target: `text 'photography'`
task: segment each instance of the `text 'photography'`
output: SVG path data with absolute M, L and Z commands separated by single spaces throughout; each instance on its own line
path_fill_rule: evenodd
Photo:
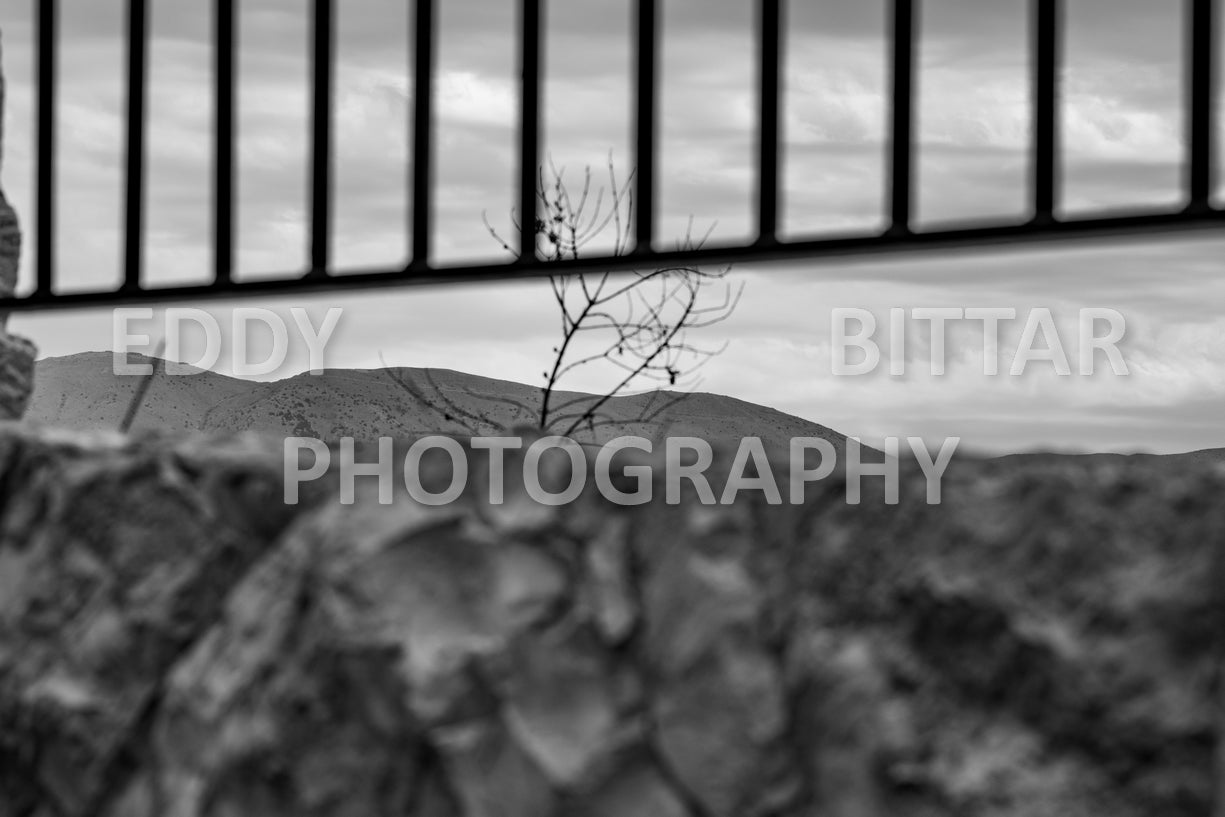
M 1216 0 L 15 0 L 0 10 L 0 817 L 800 817 L 1192 817 L 1225 815 L 1225 10 Z

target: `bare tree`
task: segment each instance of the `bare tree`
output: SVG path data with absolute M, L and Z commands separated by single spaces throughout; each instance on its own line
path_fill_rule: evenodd
M 726 282 L 729 266 L 715 271 L 683 266 L 621 273 L 604 272 L 549 276 L 549 283 L 558 308 L 560 342 L 552 348 L 551 365 L 542 372 L 541 401 L 537 410 L 509 398 L 490 398 L 515 406 L 541 430 L 566 436 L 618 422 L 604 411 L 609 400 L 653 386 L 657 387 L 634 422 L 652 422 L 686 394 L 660 391 L 657 386 L 693 388 L 695 371 L 725 347 L 709 348 L 692 344 L 688 332 L 722 322 L 734 311 L 743 289 Z M 572 196 L 562 170 L 550 164 L 548 181 L 542 168 L 537 191 L 540 207 L 536 222 L 537 251 L 547 260 L 579 259 L 602 236 L 614 256 L 627 252 L 631 243 L 633 173 L 620 182 L 610 158 L 607 186 L 594 187 L 591 168 L 585 168 L 580 192 Z M 597 366 L 608 372 L 610 386 L 599 395 L 560 399 L 561 384 L 578 370 Z M 398 382 L 448 420 L 463 425 L 480 419 L 445 396 L 427 372 L 427 378 L 437 397 L 430 398 L 417 386 L 399 377 Z M 695 240 L 692 220 L 678 248 L 701 247 L 714 227 Z M 488 233 L 510 254 L 516 253 L 482 214 Z

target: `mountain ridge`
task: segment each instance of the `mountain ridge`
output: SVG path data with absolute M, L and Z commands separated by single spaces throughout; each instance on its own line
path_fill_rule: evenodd
M 317 375 L 303 372 L 277 381 L 250 381 L 207 371 L 171 376 L 159 365 L 132 428 L 178 431 L 254 431 L 283 436 L 372 439 L 382 436 L 414 436 L 426 433 L 494 433 L 533 423 L 540 399 L 539 387 L 446 369 L 395 367 L 384 369 L 328 369 Z M 760 437 L 768 449 L 785 449 L 791 437 L 821 437 L 842 448 L 846 435 L 819 424 L 737 398 L 702 392 L 683 393 L 658 391 L 612 397 L 600 408 L 605 423 L 584 431 L 589 441 L 598 442 L 626 434 L 655 438 L 664 434 L 701 437 L 717 445 L 749 436 Z M 116 429 L 142 377 L 114 374 L 111 352 L 87 352 L 39 360 L 26 423 L 81 430 Z M 447 419 L 439 394 L 466 414 L 485 418 L 482 424 Z M 599 396 L 578 392 L 556 392 L 556 406 L 577 400 L 579 410 Z M 675 396 L 675 402 L 650 423 L 640 419 Z M 131 354 L 130 363 L 150 363 L 154 358 Z M 430 400 L 423 404 L 399 379 Z
M 534 426 L 540 391 L 538 387 L 444 368 L 328 369 L 318 376 L 305 372 L 274 381 L 253 381 L 202 370 L 189 375 L 167 375 L 160 366 L 134 422 L 133 430 L 200 431 L 255 431 L 278 436 L 373 439 L 383 436 L 413 437 L 428 434 L 496 434 L 527 425 Z M 742 436 L 760 437 L 768 450 L 785 452 L 791 437 L 821 437 L 843 451 L 847 436 L 826 426 L 738 398 L 704 392 L 685 393 L 657 391 L 610 398 L 605 408 L 613 421 L 583 441 L 600 443 L 616 436 L 633 435 L 656 439 L 665 434 L 700 437 L 716 446 L 737 445 Z M 112 352 L 86 352 L 37 360 L 34 389 L 24 423 L 80 430 L 117 429 L 141 377 L 114 374 Z M 1225 449 L 1211 448 L 1179 453 L 1030 451 L 1000 454 L 959 450 L 955 459 L 991 459 L 1008 462 L 1064 461 L 1071 456 L 1105 465 L 1131 458 L 1155 459 L 1172 467 L 1191 467 L 1225 462 Z M 424 395 L 444 394 L 466 412 L 489 418 L 480 428 L 468 428 L 419 401 L 389 375 L 405 379 Z M 648 409 L 647 401 L 676 394 L 680 401 L 656 423 L 637 422 Z M 569 391 L 554 393 L 558 405 L 571 400 L 596 399 L 595 395 Z M 129 354 L 129 363 L 151 363 L 149 355 Z

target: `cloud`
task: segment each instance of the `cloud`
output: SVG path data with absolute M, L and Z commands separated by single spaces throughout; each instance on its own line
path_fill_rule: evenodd
M 967 443 L 997 451 L 1047 445 L 1175 450 L 1222 443 L 1209 420 L 1222 395 L 1222 366 L 1205 349 L 1220 348 L 1221 240 L 1183 240 L 750 267 L 734 273 L 749 286 L 738 312 L 709 336 L 732 345 L 705 370 L 705 388 L 774 406 L 854 434 L 965 435 Z M 1031 121 L 1025 4 L 998 0 L 944 0 L 922 6 L 917 210 L 928 227 L 946 218 L 1024 219 Z M 1065 112 L 1065 206 L 1171 205 L 1179 181 L 1183 119 L 1178 113 L 1180 5 L 1170 0 L 1081 0 L 1068 4 L 1068 64 Z M 788 3 L 783 219 L 789 235 L 881 229 L 884 210 L 887 66 L 885 2 Z M 699 230 L 715 222 L 714 242 L 751 235 L 756 84 L 752 5 L 735 0 L 666 0 L 663 11 L 659 237 L 664 244 L 683 234 L 692 215 Z M 829 311 L 833 306 L 906 307 L 925 305 L 1046 306 L 1073 314 L 1081 306 L 1112 306 L 1127 315 L 1135 376 L 1068 382 L 1044 376 L 988 381 L 973 373 L 979 341 L 965 337 L 951 350 L 960 366 L 944 378 L 833 378 L 829 373 Z M 505 258 L 481 224 L 481 213 L 512 238 L 518 97 L 515 3 L 489 0 L 437 2 L 440 38 L 434 246 L 441 262 Z M 338 267 L 399 266 L 407 253 L 411 4 L 382 0 L 344 0 L 338 7 L 335 256 Z M 240 5 L 239 267 L 243 276 L 298 274 L 307 250 L 308 15 L 300 0 L 256 0 Z M 535 383 L 556 322 L 544 283 L 534 282 L 305 297 L 301 303 L 347 306 L 330 365 L 377 366 L 379 349 L 395 364 L 440 366 Z M 63 8 L 60 252 L 64 281 L 73 286 L 111 286 L 119 279 L 123 85 L 122 4 L 115 0 L 65 0 Z M 209 4 L 164 0 L 153 5 L 154 41 L 149 125 L 148 278 L 159 283 L 205 279 L 211 266 L 211 58 Z M 631 4 L 626 0 L 572 0 L 547 4 L 546 149 L 574 180 L 588 164 L 601 179 L 610 151 L 620 173 L 630 172 Z M 10 82 L 5 189 L 30 224 L 32 145 L 13 136 L 32 120 L 30 4 L 20 3 L 5 17 L 4 60 Z M 34 336 L 49 355 L 110 346 L 108 314 L 16 315 L 13 326 Z M 919 361 L 925 346 L 916 338 L 910 352 Z M 32 278 L 28 241 L 24 280 Z M 223 318 L 231 304 L 210 306 Z

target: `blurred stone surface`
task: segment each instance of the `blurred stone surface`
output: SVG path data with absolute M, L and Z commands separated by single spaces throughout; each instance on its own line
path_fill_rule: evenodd
M 25 411 L 33 386 L 35 347 L 26 339 L 9 335 L 6 331 L 7 312 L 0 310 L 0 420 L 21 418 Z M 17 285 L 21 248 L 21 234 L 16 214 L 0 189 L 0 297 L 14 294 Z M 5 83 L 3 71 L 3 43 L 0 37 L 0 169 L 3 169 L 3 153 L 5 130 Z
M 732 507 L 573 505 L 505 520 L 482 509 L 476 492 L 449 507 L 417 507 L 403 493 L 379 506 L 372 480 L 358 480 L 358 502 L 341 506 L 332 482 L 315 483 L 301 506 L 281 503 L 281 456 L 275 440 L 62 434 L 9 428 L 0 433 L 0 817 L 491 816 L 632 817 L 969 815 L 973 817 L 1203 815 L 1212 813 L 1222 612 L 1225 477 L 1211 468 L 1188 473 L 1139 462 L 956 462 L 945 480 L 942 506 L 925 505 L 922 479 L 907 471 L 899 505 L 846 505 L 840 478 L 831 475 L 808 506 L 768 506 L 748 496 Z

